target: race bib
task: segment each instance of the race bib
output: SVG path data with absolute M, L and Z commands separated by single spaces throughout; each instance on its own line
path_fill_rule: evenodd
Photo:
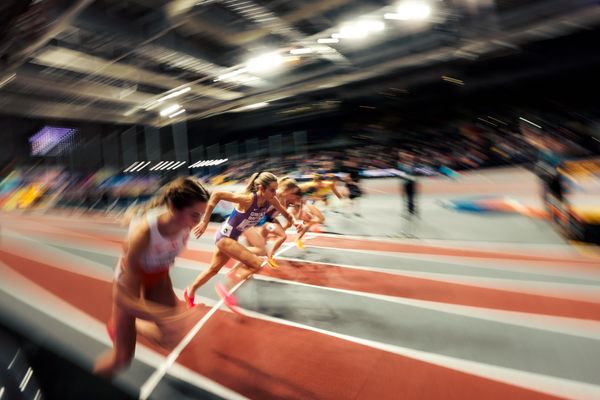
M 220 231 L 223 236 L 229 237 L 232 231 L 233 227 L 230 225 L 226 223 L 225 222 L 222 226 L 221 231 Z

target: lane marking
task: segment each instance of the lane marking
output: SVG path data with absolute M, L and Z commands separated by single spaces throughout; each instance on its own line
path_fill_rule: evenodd
M 0 282 L 0 290 L 12 297 L 81 334 L 107 346 L 111 347 L 112 343 L 105 333 L 105 324 L 79 309 L 14 271 L 11 267 L 0 261 L 0 268 L 3 278 Z M 244 400 L 245 397 L 218 383 L 180 364 L 176 364 L 170 371 L 169 375 L 190 384 L 227 399 Z M 135 359 L 152 367 L 159 367 L 164 358 L 161 354 L 138 342 L 136 346 Z
M 154 372 L 141 387 L 139 399 L 142 400 L 147 400 L 155 388 L 182 352 L 205 324 L 216 312 L 224 304 L 224 300 L 220 299 L 194 326 L 166 358 L 164 362 Z M 229 294 L 233 294 L 249 280 L 247 279 L 237 283 L 229 292 Z M 290 245 L 286 246 L 288 247 L 282 246 L 274 256 L 278 255 L 288 250 L 292 246 Z

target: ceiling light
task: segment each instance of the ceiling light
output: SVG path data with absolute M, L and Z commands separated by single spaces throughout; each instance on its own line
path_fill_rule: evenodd
M 139 110 L 139 108 L 138 107 L 134 107 L 130 109 L 123 113 L 123 116 L 130 116 Z
M 431 13 L 431 8 L 427 3 L 410 1 L 408 2 L 404 2 L 398 6 L 397 13 L 388 13 L 384 15 L 384 19 L 411 20 L 423 20 L 427 18 Z
M 247 62 L 246 67 L 250 72 L 269 72 L 276 69 L 284 62 L 284 58 L 278 53 L 268 53 L 251 59 Z
M 191 90 L 191 88 L 189 87 L 185 87 L 187 88 L 184 88 L 174 92 L 162 97 L 157 100 L 158 102 L 162 102 L 165 100 L 176 97 L 187 92 Z
M 357 25 L 361 28 L 368 31 L 369 32 L 380 32 L 384 30 L 385 28 L 385 23 L 381 21 L 375 20 L 361 20 L 357 22 Z
M 295 55 L 300 55 L 313 53 L 313 49 L 311 48 L 296 48 L 298 49 L 294 49 L 290 50 L 290 54 Z
M 0 87 L 1 87 L 7 84 L 13 80 L 16 76 L 16 73 L 13 73 L 1 81 L 0 82 Z
M 169 115 L 173 113 L 181 108 L 181 106 L 177 104 L 173 105 L 160 111 L 160 115 L 163 116 Z
M 215 81 L 226 80 L 246 72 L 249 70 L 246 68 L 241 68 L 228 73 L 227 73 L 220 75 L 215 80 Z
M 241 111 L 246 110 L 250 110 L 262 108 L 267 106 L 270 104 L 267 102 L 258 102 L 260 103 L 256 103 L 246 106 L 242 107 L 239 109 L 237 110 Z
M 340 32 L 332 35 L 332 38 L 353 39 L 361 39 L 366 37 L 369 32 L 366 28 L 359 25 L 355 23 L 344 24 L 340 29 Z
M 335 38 L 321 38 L 323 39 L 318 39 L 317 42 L 321 44 L 325 44 L 338 43 L 339 41 L 339 39 Z
M 182 109 L 168 116 L 169 118 L 173 118 L 185 112 L 186 110 L 184 109 Z

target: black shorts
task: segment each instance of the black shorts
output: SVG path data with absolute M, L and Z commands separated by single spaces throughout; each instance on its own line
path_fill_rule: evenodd
M 347 187 L 349 192 L 349 197 L 350 199 L 354 199 L 362 196 L 362 192 L 360 188 L 358 186 L 350 185 Z

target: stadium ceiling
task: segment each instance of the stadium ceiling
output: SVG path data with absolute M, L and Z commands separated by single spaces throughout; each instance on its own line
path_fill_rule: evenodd
M 440 78 L 440 67 L 458 61 L 476 64 L 491 54 L 513 54 L 532 43 L 597 29 L 600 24 L 600 8 L 595 0 L 414 0 L 396 1 L 374 0 L 50 0 L 3 0 L 0 5 L 0 112 L 10 115 L 158 126 L 232 112 L 240 112 L 280 104 L 292 110 L 304 107 L 308 100 L 317 97 L 335 100 L 372 90 L 389 76 L 404 82 L 401 91 Z M 460 85 L 460 78 L 444 74 L 444 81 Z

